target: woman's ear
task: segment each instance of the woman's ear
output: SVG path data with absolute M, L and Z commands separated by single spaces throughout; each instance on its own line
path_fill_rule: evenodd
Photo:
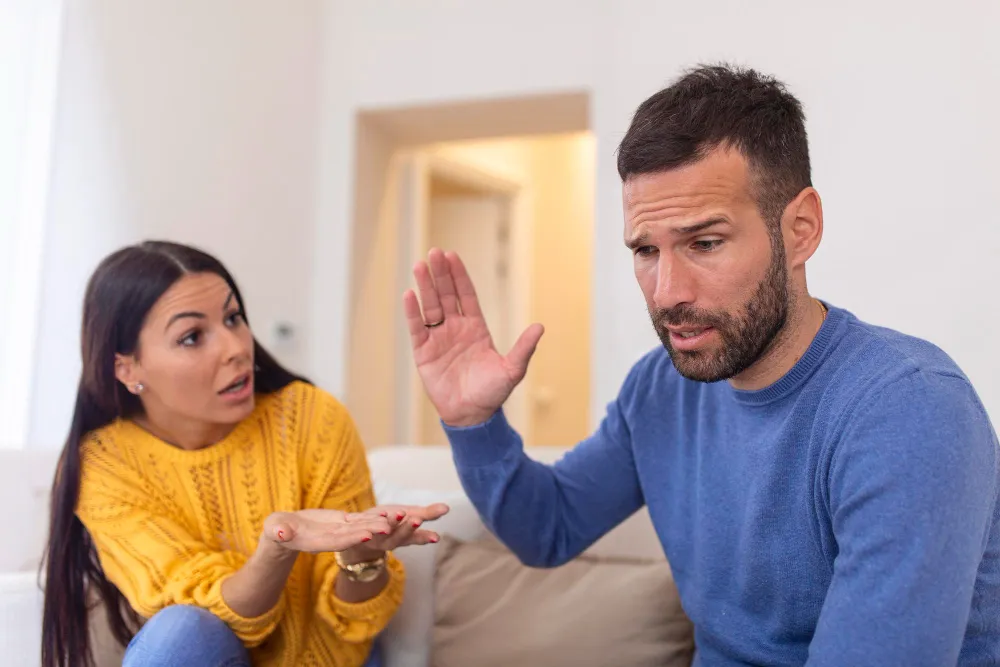
M 136 359 L 133 355 L 129 355 L 115 354 L 115 375 L 118 381 L 122 383 L 130 393 L 139 394 L 143 388 L 142 382 L 138 377 L 138 371 Z

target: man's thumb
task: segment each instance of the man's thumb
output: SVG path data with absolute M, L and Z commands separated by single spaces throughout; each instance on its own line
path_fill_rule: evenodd
M 511 349 L 507 356 L 508 361 L 518 372 L 519 377 L 523 377 L 528 364 L 536 349 L 539 341 L 544 332 L 544 327 L 540 324 L 536 323 L 529 326 L 519 337 Z

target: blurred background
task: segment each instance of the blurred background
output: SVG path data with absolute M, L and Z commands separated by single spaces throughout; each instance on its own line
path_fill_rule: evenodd
M 414 263 L 433 244 L 458 250 L 473 272 L 499 347 L 504 351 L 529 322 L 545 323 L 547 334 L 507 410 L 529 444 L 571 444 L 597 425 L 633 361 L 657 343 L 622 240 L 621 200 L 614 151 L 638 103 L 694 64 L 722 60 L 756 67 L 785 81 L 805 105 L 816 185 L 825 202 L 826 236 L 808 271 L 812 293 L 869 321 L 928 338 L 952 355 L 972 379 L 995 422 L 1000 419 L 1000 351 L 996 344 L 1000 279 L 1000 122 L 1000 4 L 994 0 L 802 2 L 798 0 L 696 3 L 663 0 L 347 1 L 315 0 L 0 0 L 0 447 L 58 448 L 66 435 L 80 366 L 78 340 L 84 283 L 102 256 L 124 244 L 157 237 L 203 246 L 227 264 L 242 287 L 255 334 L 277 357 L 348 403 L 369 446 L 443 441 L 414 373 L 399 301 Z

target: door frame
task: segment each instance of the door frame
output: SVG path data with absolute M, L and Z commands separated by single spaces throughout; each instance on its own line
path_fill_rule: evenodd
M 426 258 L 425 249 L 429 235 L 430 183 L 436 178 L 453 182 L 465 188 L 507 199 L 509 237 L 507 262 L 509 298 L 507 317 L 511 341 L 496 341 L 499 353 L 506 354 L 517 337 L 530 323 L 530 291 L 533 255 L 529 184 L 516 181 L 455 159 L 418 151 L 402 151 L 396 157 L 394 167 L 398 176 L 398 200 L 396 233 L 399 240 L 396 270 L 398 295 L 413 287 L 412 268 L 415 262 Z M 410 338 L 401 306 L 397 311 L 396 331 L 395 440 L 399 443 L 415 443 L 420 438 L 420 410 L 424 389 L 413 362 Z M 527 376 L 513 392 L 504 405 L 504 412 L 511 423 L 525 438 L 529 427 Z

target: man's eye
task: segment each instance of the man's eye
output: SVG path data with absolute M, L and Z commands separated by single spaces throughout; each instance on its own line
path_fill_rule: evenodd
M 692 244 L 695 249 L 702 252 L 710 252 L 715 250 L 723 244 L 723 239 L 713 239 L 711 240 L 700 240 L 696 241 Z

